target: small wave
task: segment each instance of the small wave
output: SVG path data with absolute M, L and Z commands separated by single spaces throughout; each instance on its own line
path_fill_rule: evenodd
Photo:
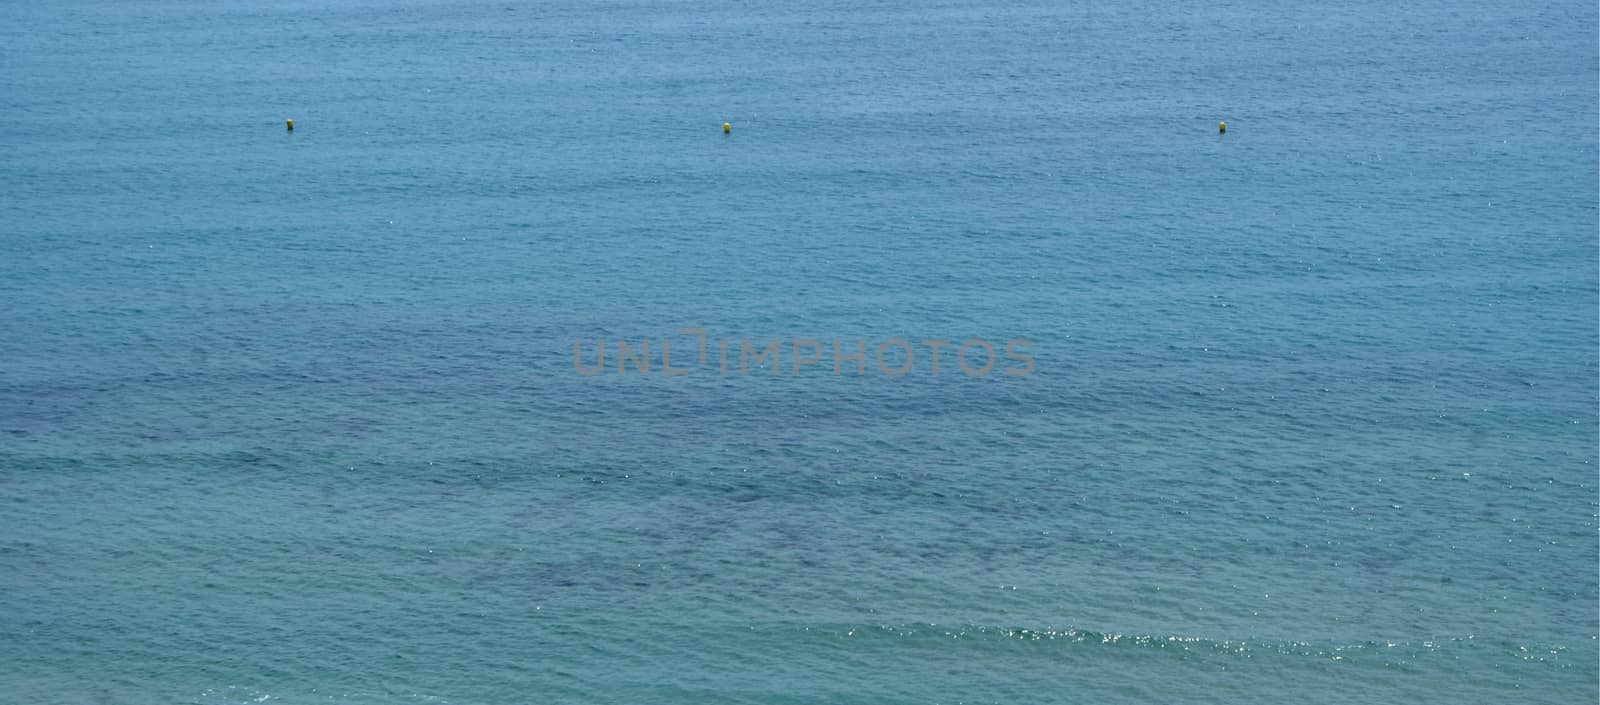
M 1509 641 L 1480 639 L 1474 636 L 1403 640 L 1376 640 L 1345 642 L 1332 640 L 1258 639 L 1222 639 L 1188 635 L 1134 634 L 1075 628 L 1035 628 L 980 625 L 885 624 L 872 626 L 836 625 L 827 629 L 847 637 L 922 640 L 952 640 L 975 644 L 992 645 L 1025 643 L 1080 648 L 1100 648 L 1133 651 L 1168 652 L 1249 657 L 1262 654 L 1339 661 L 1364 656 L 1407 659 L 1426 654 L 1457 650 L 1486 654 L 1499 654 L 1527 661 L 1556 660 L 1569 654 L 1569 647 L 1543 644 L 1522 644 Z

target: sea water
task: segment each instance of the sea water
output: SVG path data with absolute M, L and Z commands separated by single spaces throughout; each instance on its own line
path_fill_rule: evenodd
M 1579 2 L 1007 2 L 878 0 L 714 3 L 629 0 L 253 2 L 65 0 L 0 6 L 0 703 L 1212 703 L 1593 702 L 1597 687 L 1596 6 Z

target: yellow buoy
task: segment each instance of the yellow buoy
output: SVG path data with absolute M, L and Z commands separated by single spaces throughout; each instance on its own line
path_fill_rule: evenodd
M 1219 122 L 1219 133 L 1225 133 L 1227 128 L 1225 122 Z
M 291 119 L 286 119 L 286 127 L 288 131 L 294 131 L 294 121 Z
M 731 124 L 725 122 L 722 127 L 724 133 L 727 134 L 731 132 Z

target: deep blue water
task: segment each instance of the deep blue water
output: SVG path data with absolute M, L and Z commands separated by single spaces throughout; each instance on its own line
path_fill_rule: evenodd
M 1597 65 L 1594 3 L 1441 2 L 1261 3 L 699 2 L 120 2 L 88 0 L 0 5 L 0 703 L 1205 703 L 1593 702 L 1597 687 Z M 1031 374 L 966 376 L 917 340 L 1030 340 Z M 865 342 L 867 373 L 834 375 L 832 354 L 794 374 L 794 340 Z M 777 364 L 718 374 L 717 341 L 781 342 Z M 897 338 L 913 342 L 912 370 L 898 377 L 877 371 L 872 345 Z M 707 330 L 709 362 L 670 378 L 658 366 L 663 337 L 679 366 L 697 360 L 682 327 Z M 652 374 L 616 373 L 616 342 L 653 340 Z M 599 340 L 610 346 L 605 375 L 578 374 L 571 346 L 591 365 Z

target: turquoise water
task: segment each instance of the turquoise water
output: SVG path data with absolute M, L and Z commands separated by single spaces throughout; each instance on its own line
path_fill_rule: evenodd
M 1597 67 L 1593 3 L 1131 3 L 820 2 L 81 2 L 0 6 L 0 703 L 1205 703 L 1593 702 L 1597 680 Z M 920 340 L 1029 340 L 1030 374 L 965 375 Z M 794 373 L 793 341 L 866 345 L 865 373 L 834 375 L 832 354 Z M 741 374 L 715 369 L 717 341 L 780 342 L 779 358 Z M 616 372 L 616 343 L 649 341 L 690 374 Z M 872 346 L 896 338 L 913 344 L 911 369 L 898 377 L 877 370 Z M 574 370 L 573 343 L 589 365 L 600 340 L 612 347 L 604 375 Z M 711 353 L 702 365 L 684 328 L 705 329 Z

